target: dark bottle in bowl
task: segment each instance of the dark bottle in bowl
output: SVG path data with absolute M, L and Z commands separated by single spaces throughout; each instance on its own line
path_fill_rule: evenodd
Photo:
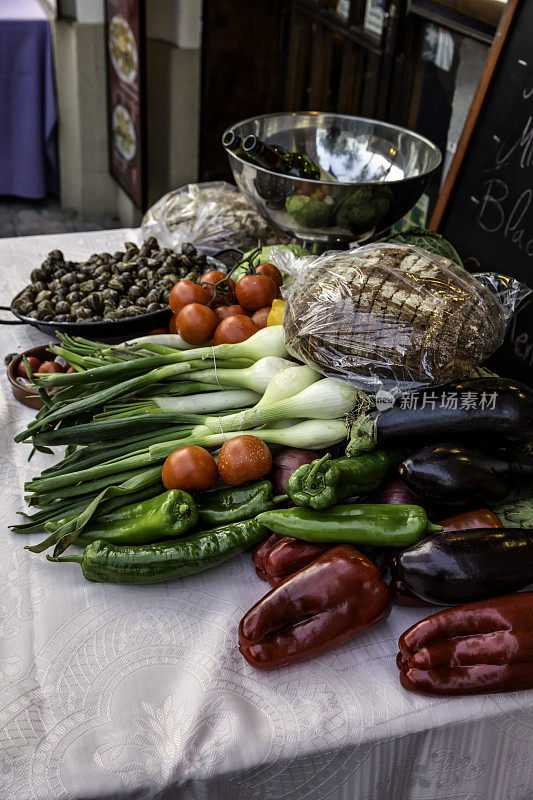
M 269 145 L 251 133 L 243 141 L 242 148 L 247 156 L 269 170 L 300 178 L 321 180 L 321 171 L 318 165 L 306 156 L 300 153 L 291 153 L 279 145 Z
M 234 130 L 229 130 L 224 133 L 222 137 L 222 143 L 224 147 L 232 152 L 237 156 L 246 160 L 252 160 L 244 151 L 242 147 L 242 139 Z

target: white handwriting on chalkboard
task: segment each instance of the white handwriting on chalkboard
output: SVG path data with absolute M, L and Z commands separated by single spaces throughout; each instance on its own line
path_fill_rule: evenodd
M 509 332 L 509 336 L 513 346 L 514 354 L 519 358 L 524 361 L 527 366 L 533 366 L 533 342 L 529 342 L 528 332 L 523 331 L 517 334 L 517 316 L 516 313 L 513 317 L 511 328 Z M 525 307 L 521 310 L 524 311 Z
M 502 145 L 496 157 L 496 163 L 498 168 L 508 161 L 517 148 L 521 149 L 520 166 L 521 169 L 530 166 L 533 158 L 533 117 L 530 115 L 521 134 L 511 147 L 509 147 L 507 151 L 502 154 L 502 150 L 506 145 Z
M 530 89 L 524 89 L 522 95 L 524 100 L 525 99 L 529 99 L 533 94 L 533 87 Z
M 489 233 L 503 232 L 503 236 L 509 239 L 529 256 L 533 258 L 533 240 L 521 225 L 522 221 L 529 210 L 533 199 L 533 191 L 529 188 L 524 190 L 512 206 L 508 203 L 509 189 L 508 185 L 501 179 L 492 179 L 484 182 L 485 193 L 483 197 L 481 207 L 476 219 L 477 223 L 481 229 Z

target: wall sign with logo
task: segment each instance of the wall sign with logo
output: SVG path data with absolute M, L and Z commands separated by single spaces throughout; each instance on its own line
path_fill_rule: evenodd
M 146 157 L 145 153 L 146 137 L 145 114 L 145 42 L 144 29 L 145 15 L 144 0 L 106 0 L 106 25 L 108 76 L 108 104 L 109 158 L 110 172 L 141 211 L 145 211 L 146 197 Z

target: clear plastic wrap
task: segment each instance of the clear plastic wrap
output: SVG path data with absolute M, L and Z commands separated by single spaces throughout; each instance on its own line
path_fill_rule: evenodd
M 501 344 L 509 318 L 530 290 L 516 280 L 489 273 L 473 276 L 450 260 L 410 245 L 374 244 L 353 251 L 329 252 L 311 262 L 307 257 L 291 265 L 295 279 L 288 289 L 283 324 L 288 352 L 326 375 L 341 378 L 373 395 L 380 390 L 397 393 L 445 383 L 462 377 L 483 361 Z
M 285 243 L 292 240 L 287 236 L 273 227 L 251 207 L 238 188 L 222 181 L 186 185 L 163 196 L 145 214 L 142 221 L 142 237 L 155 236 L 162 245 L 178 249 L 184 242 L 190 242 L 209 255 L 232 247 L 246 251 L 257 246 L 258 239 L 266 243 Z

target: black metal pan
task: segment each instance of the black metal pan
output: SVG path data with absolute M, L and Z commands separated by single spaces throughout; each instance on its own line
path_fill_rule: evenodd
M 72 322 L 41 321 L 24 315 L 17 311 L 13 305 L 23 290 L 13 299 L 11 306 L 0 306 L 0 310 L 11 312 L 17 320 L 8 320 L 0 319 L 0 325 L 11 325 L 28 324 L 53 337 L 58 333 L 100 340 L 116 340 L 136 337 L 154 329 L 167 326 L 172 315 L 170 308 L 117 320 L 78 323 Z
M 116 320 L 78 323 L 66 322 L 42 321 L 23 315 L 14 308 L 14 304 L 23 290 L 21 290 L 12 301 L 11 306 L 0 306 L 0 310 L 10 312 L 17 320 L 0 319 L 0 325 L 12 325 L 29 324 L 52 337 L 59 333 L 99 340 L 118 341 L 139 336 L 151 330 L 162 327 L 167 327 L 172 315 L 171 309 L 165 309 L 132 317 Z M 227 267 L 233 266 L 243 256 L 239 250 L 224 250 L 217 254 L 211 261 L 214 267 L 213 261 L 222 263 Z

